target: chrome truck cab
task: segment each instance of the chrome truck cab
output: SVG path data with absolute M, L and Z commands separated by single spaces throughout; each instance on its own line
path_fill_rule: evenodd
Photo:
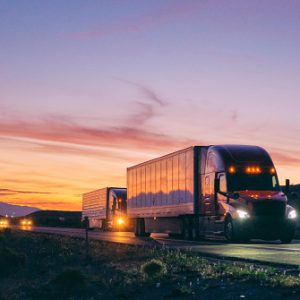
M 287 198 L 280 187 L 275 167 L 269 155 L 263 148 L 255 146 L 229 145 L 223 145 L 219 146 L 209 146 L 206 157 L 205 172 L 201 176 L 202 193 L 200 207 L 202 217 L 202 234 L 206 236 L 213 235 L 224 235 L 228 241 L 243 241 L 254 238 L 258 238 L 268 240 L 280 240 L 284 243 L 289 243 L 293 238 L 295 233 L 297 213 L 291 206 L 287 204 Z

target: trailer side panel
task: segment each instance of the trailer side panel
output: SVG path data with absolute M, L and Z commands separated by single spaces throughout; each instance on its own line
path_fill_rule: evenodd
M 128 205 L 128 217 L 133 218 L 162 217 L 174 217 L 182 215 L 194 214 L 195 190 L 195 163 L 194 146 L 186 149 L 173 153 L 163 157 L 152 160 L 127 169 Z

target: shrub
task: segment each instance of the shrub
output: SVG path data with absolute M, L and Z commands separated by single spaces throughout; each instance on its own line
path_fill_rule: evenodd
M 3 247 L 0 251 L 0 276 L 6 276 L 11 274 L 12 273 L 25 267 L 25 263 L 26 261 L 25 256 L 5 247 Z
M 142 274 L 146 277 L 151 278 L 157 278 L 163 276 L 167 273 L 167 268 L 165 264 L 161 261 L 157 259 L 153 259 L 149 261 L 142 265 L 141 270 Z
M 73 294 L 84 290 L 86 286 L 86 279 L 85 277 L 80 270 L 76 269 L 69 269 L 65 270 L 59 274 L 50 282 L 52 286 L 56 288 L 58 292 L 62 292 L 68 294 Z

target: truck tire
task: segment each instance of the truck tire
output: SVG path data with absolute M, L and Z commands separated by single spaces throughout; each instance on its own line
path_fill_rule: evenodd
M 150 233 L 145 232 L 145 220 L 142 218 L 137 218 L 139 219 L 135 219 L 134 226 L 134 232 L 135 236 L 140 237 L 149 237 L 150 235 Z
M 295 235 L 295 226 L 290 225 L 286 225 L 286 227 L 281 234 L 280 239 L 281 242 L 285 244 L 291 243 Z

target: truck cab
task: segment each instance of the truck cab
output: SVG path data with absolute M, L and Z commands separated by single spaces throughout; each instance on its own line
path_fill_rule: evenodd
M 295 233 L 297 214 L 295 209 L 288 205 L 286 196 L 280 187 L 276 170 L 274 165 L 269 155 L 263 148 L 255 146 L 233 145 L 220 145 L 208 147 L 204 174 L 201 174 L 201 178 L 202 192 L 200 198 L 200 213 L 203 217 L 205 226 L 200 226 L 200 235 L 209 236 L 223 235 L 229 241 L 243 241 L 255 238 L 259 238 L 267 240 L 280 240 L 284 243 L 289 243 L 293 238 Z

